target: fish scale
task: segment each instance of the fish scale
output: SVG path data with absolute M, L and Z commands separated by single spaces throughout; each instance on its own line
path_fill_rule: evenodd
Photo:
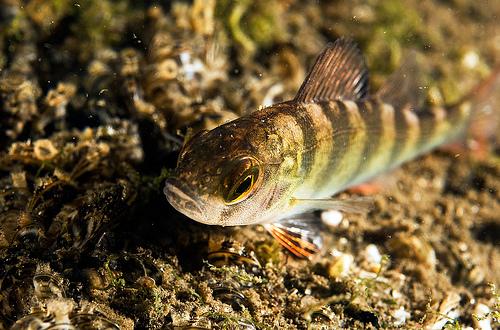
M 408 60 L 375 95 L 368 94 L 368 71 L 360 51 L 351 40 L 342 38 L 326 47 L 317 59 L 294 99 L 259 110 L 209 131 L 199 133 L 184 145 L 181 151 L 175 176 L 167 180 L 164 191 L 169 202 L 179 211 L 202 223 L 223 226 L 261 224 L 284 246 L 298 256 L 306 257 L 319 250 L 317 232 L 307 228 L 308 220 L 298 227 L 303 213 L 319 209 L 335 209 L 348 212 L 364 212 L 368 209 L 364 199 L 340 200 L 330 197 L 336 193 L 401 164 L 463 134 L 473 116 L 473 104 L 482 102 L 493 91 L 485 92 L 495 85 L 500 69 L 476 89 L 477 93 L 450 107 L 422 107 L 422 97 L 418 83 L 416 61 Z
M 314 161 L 314 165 L 310 165 L 309 178 L 304 179 L 304 190 L 308 193 L 318 197 L 326 197 L 366 179 L 392 168 L 448 140 L 455 138 L 466 126 L 470 113 L 467 106 L 455 107 L 448 110 L 436 107 L 429 111 L 416 112 L 408 107 L 396 110 L 389 104 L 383 103 L 377 100 L 365 100 L 357 102 L 348 101 L 320 102 L 319 105 L 330 127 L 329 131 L 325 125 L 318 125 L 302 131 L 312 132 L 324 138 L 317 139 L 318 145 L 314 146 L 317 156 L 306 158 L 310 161 Z M 306 106 L 300 112 L 308 112 L 314 107 Z M 324 129 L 333 133 L 325 139 Z M 299 152 L 307 147 L 298 147 Z

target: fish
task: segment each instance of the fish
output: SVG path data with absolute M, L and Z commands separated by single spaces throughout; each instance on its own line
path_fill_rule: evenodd
M 195 221 L 208 225 L 233 226 L 262 224 L 284 246 L 298 257 L 309 257 L 321 248 L 321 243 L 302 215 L 315 210 L 334 209 L 345 212 L 367 212 L 370 208 L 366 199 L 339 200 L 332 196 L 350 187 L 357 185 L 448 142 L 463 136 L 473 117 L 477 96 L 472 95 L 451 106 L 422 106 L 422 89 L 417 78 L 419 69 L 416 60 L 409 60 L 387 80 L 377 93 L 369 94 L 369 74 L 363 55 L 351 38 L 340 38 L 325 47 L 316 60 L 294 99 L 263 108 L 212 129 L 200 131 L 186 141 L 181 149 L 173 176 L 166 180 L 164 192 L 169 203 L 177 210 Z

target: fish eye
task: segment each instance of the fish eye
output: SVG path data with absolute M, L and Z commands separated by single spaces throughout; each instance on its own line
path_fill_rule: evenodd
M 259 177 L 259 166 L 254 163 L 251 159 L 243 159 L 241 164 L 234 173 L 226 178 L 224 185 L 223 198 L 227 206 L 238 203 L 249 197 L 254 190 L 257 181 Z

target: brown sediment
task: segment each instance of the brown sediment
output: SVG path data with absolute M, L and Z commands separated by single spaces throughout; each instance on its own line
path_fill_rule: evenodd
M 440 106 L 460 99 L 497 64 L 500 6 L 495 2 L 373 1 L 369 6 L 363 1 L 312 3 L 289 1 L 270 1 L 265 5 L 253 5 L 249 2 L 195 1 L 192 5 L 176 1 L 166 8 L 132 1 L 88 1 L 84 2 L 0 0 L 0 328 L 28 328 L 26 321 L 56 323 L 59 317 L 68 317 L 74 326 L 100 325 L 125 328 L 260 328 L 418 328 L 479 326 L 479 322 L 489 322 L 493 328 L 499 326 L 500 242 L 500 157 L 497 138 L 479 161 L 465 151 L 438 151 L 406 164 L 389 175 L 394 183 L 374 196 L 376 208 L 366 217 L 346 214 L 336 226 L 322 228 L 325 249 L 311 260 L 297 260 L 284 251 L 261 227 L 221 228 L 199 225 L 174 212 L 162 194 L 163 183 L 175 166 L 179 142 L 189 126 L 195 130 L 212 127 L 257 108 L 265 102 L 277 102 L 292 98 L 312 60 L 326 43 L 346 34 L 359 42 L 367 60 L 374 91 L 412 47 L 420 53 L 430 73 L 424 75 L 429 87 L 429 104 Z

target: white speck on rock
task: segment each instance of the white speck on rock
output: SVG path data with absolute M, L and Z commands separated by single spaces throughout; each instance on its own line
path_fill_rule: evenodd
M 403 306 L 400 307 L 400 308 L 392 312 L 392 316 L 393 316 L 395 320 L 394 323 L 395 326 L 400 326 L 406 323 L 406 319 L 411 317 L 411 314 L 405 310 Z
M 340 211 L 336 210 L 326 210 L 328 211 L 323 211 L 321 214 L 321 219 L 325 225 L 329 226 L 330 227 L 336 227 L 341 223 L 343 219 L 343 215 Z
M 379 251 L 376 245 L 372 244 L 369 244 L 365 249 L 365 256 L 367 261 L 373 264 L 380 264 L 382 260 L 382 256 Z
M 343 253 L 335 250 L 330 253 L 335 257 L 335 261 L 331 263 L 328 269 L 328 272 L 331 278 L 339 278 L 347 276 L 354 261 L 354 257 L 352 255 Z
M 476 67 L 478 65 L 479 61 L 479 57 L 477 53 L 473 51 L 469 51 L 463 56 L 462 60 L 462 64 L 467 68 L 472 69 Z
M 490 314 L 490 309 L 487 305 L 480 303 L 478 304 L 477 304 L 474 310 L 475 318 L 475 325 L 477 329 L 484 330 L 492 330 Z

